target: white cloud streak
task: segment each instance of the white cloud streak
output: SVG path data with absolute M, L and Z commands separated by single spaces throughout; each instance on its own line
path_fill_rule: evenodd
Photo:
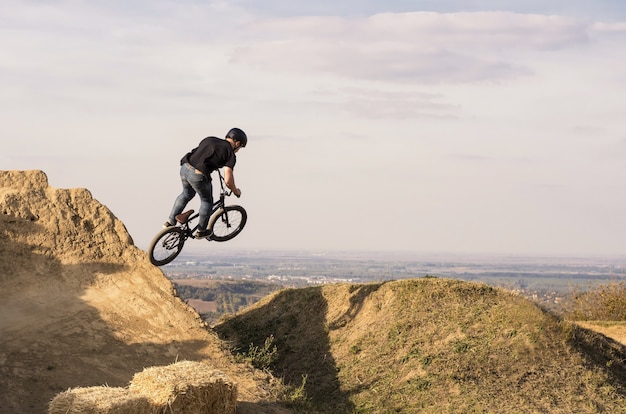
M 360 79 L 418 83 L 450 82 L 454 83 L 504 79 L 530 74 L 530 69 L 524 64 L 511 59 L 512 51 L 543 51 L 558 50 L 585 43 L 589 40 L 586 24 L 568 17 L 515 14 L 504 12 L 458 13 L 445 14 L 426 12 L 396 14 L 386 13 L 365 18 L 309 17 L 261 20 L 250 26 L 259 40 L 253 44 L 237 48 L 233 61 L 240 64 L 252 64 L 271 70 L 288 70 L 306 72 L 323 72 Z
M 599 22 L 592 24 L 591 29 L 597 32 L 602 33 L 626 34 L 626 22 L 614 22 L 610 23 L 602 22 Z

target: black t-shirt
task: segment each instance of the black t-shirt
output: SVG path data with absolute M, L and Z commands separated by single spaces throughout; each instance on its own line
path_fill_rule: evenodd
M 188 163 L 197 169 L 201 171 L 208 177 L 210 177 L 211 172 L 219 168 L 226 166 L 234 168 L 236 161 L 236 156 L 230 142 L 216 137 L 207 137 L 201 141 L 197 147 L 185 155 L 181 160 L 181 164 Z

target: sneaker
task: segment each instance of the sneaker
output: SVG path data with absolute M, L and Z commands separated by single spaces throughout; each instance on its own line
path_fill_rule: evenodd
M 163 228 L 166 228 L 171 227 L 175 225 L 173 222 L 172 224 L 169 220 L 167 221 L 163 224 Z
M 195 238 L 198 239 L 202 239 L 211 236 L 211 232 L 208 230 L 198 230 L 194 235 Z

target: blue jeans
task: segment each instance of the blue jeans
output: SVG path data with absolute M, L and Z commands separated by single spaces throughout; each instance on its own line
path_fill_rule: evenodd
M 199 219 L 198 230 L 205 230 L 207 226 L 212 210 L 213 204 L 212 183 L 210 179 L 201 173 L 195 173 L 196 169 L 188 163 L 181 165 L 180 174 L 183 190 L 182 192 L 176 199 L 169 217 L 170 222 L 175 223 L 175 217 L 182 212 L 190 200 L 198 193 L 201 202 L 199 212 Z

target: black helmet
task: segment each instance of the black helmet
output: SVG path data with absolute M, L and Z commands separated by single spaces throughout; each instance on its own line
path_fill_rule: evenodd
M 241 143 L 241 147 L 245 147 L 247 143 L 247 136 L 244 131 L 238 128 L 234 128 L 230 129 L 226 136 L 226 138 L 230 138 L 234 140 L 233 141 Z

